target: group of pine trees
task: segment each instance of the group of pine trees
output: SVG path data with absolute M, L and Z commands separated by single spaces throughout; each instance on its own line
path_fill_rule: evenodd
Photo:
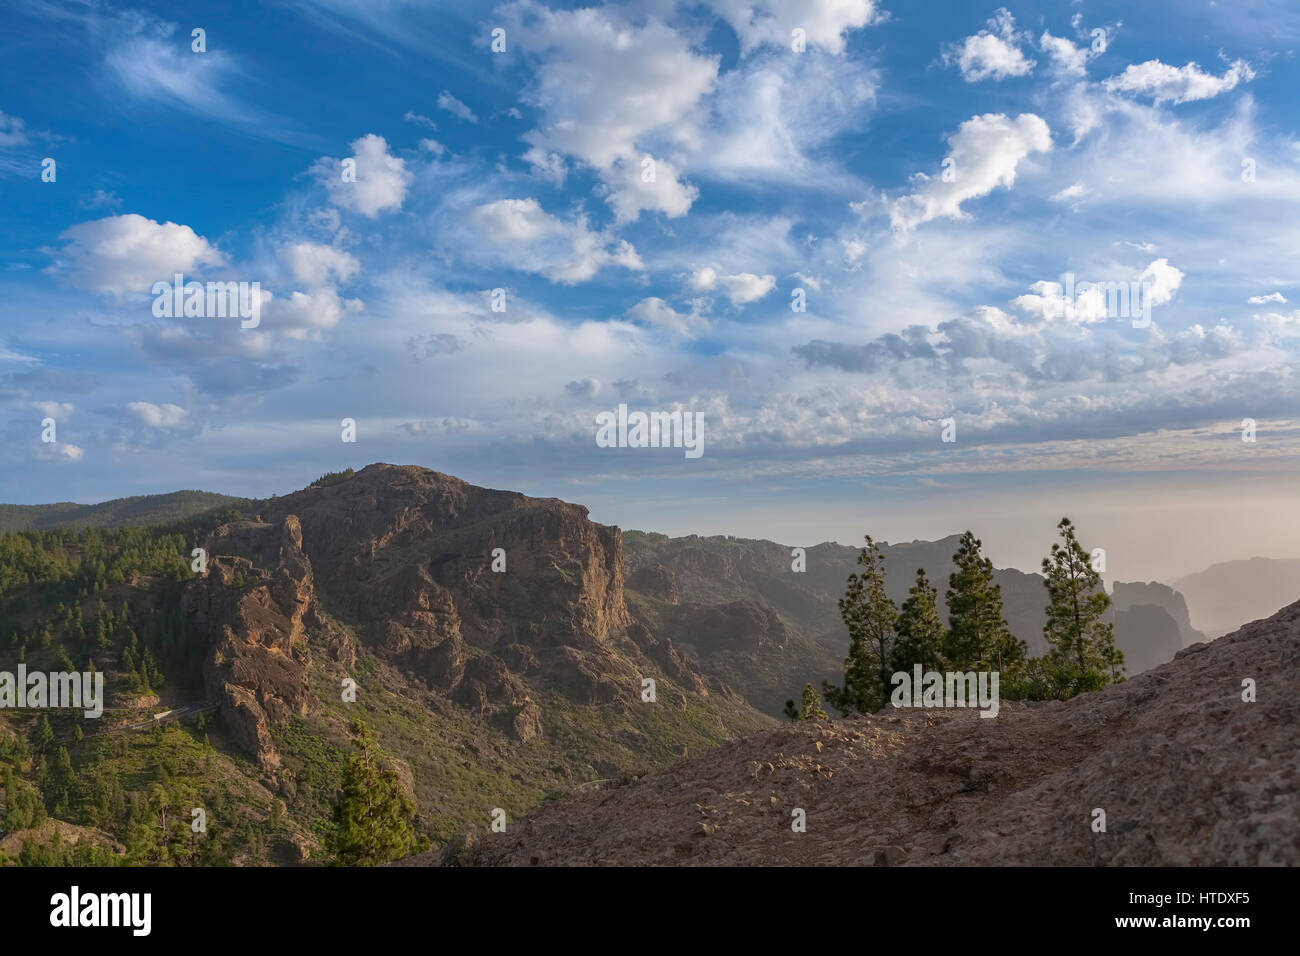
M 1011 633 L 1004 616 L 1000 586 L 995 583 L 992 561 L 981 553 L 982 543 L 968 530 L 961 538 L 945 596 L 949 618 L 946 627 L 937 608 L 938 589 L 920 568 L 900 610 L 886 592 L 884 561 L 879 545 L 868 535 L 858 557 L 859 571 L 850 575 L 839 609 L 850 636 L 842 684 L 823 683 L 824 699 L 843 714 L 868 714 L 883 708 L 890 700 L 893 673 L 911 672 L 918 663 L 924 671 L 998 671 L 1001 696 L 1011 699 L 1064 699 L 1123 679 L 1123 655 L 1114 644 L 1113 626 L 1106 618 L 1111 601 L 1070 520 L 1064 517 L 1058 525 L 1060 540 L 1041 564 L 1048 596 L 1045 636 L 1050 649 L 1044 657 L 1028 658 L 1026 646 Z M 825 719 L 817 691 L 808 683 L 800 707 L 787 700 L 785 715 L 795 720 Z

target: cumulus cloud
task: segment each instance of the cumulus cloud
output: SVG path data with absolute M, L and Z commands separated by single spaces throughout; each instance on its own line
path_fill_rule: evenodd
M 650 326 L 668 329 L 688 338 L 692 338 L 710 328 L 708 320 L 693 309 L 691 313 L 679 313 L 668 303 L 657 297 L 649 297 L 642 300 L 627 311 L 627 318 Z
M 1003 114 L 982 114 L 965 121 L 949 139 L 950 181 L 941 176 L 926 181 L 917 192 L 900 198 L 890 206 L 891 225 L 898 231 L 907 231 L 936 218 L 967 219 L 961 207 L 962 202 L 987 195 L 997 188 L 1009 188 L 1014 184 L 1017 165 L 1032 153 L 1049 151 L 1053 145 L 1048 125 L 1035 114 L 1022 114 L 1013 120 Z
M 1175 67 L 1154 59 L 1140 64 L 1130 65 L 1120 74 L 1104 81 L 1104 87 L 1109 91 L 1150 96 L 1156 105 L 1166 102 L 1177 104 L 1211 98 L 1231 90 L 1241 83 L 1253 80 L 1256 74 L 1244 60 L 1234 61 L 1221 77 L 1206 73 L 1193 61 L 1182 67 Z
M 533 83 L 524 97 L 542 112 L 541 126 L 525 135 L 532 164 L 555 173 L 554 155 L 569 156 L 595 169 L 605 185 L 606 199 L 624 222 L 649 209 L 680 217 L 696 198 L 692 187 L 682 181 L 672 159 L 655 142 L 670 143 L 682 120 L 715 85 L 719 58 L 696 55 L 689 40 L 654 17 L 637 26 L 624 21 L 617 9 L 599 7 L 557 12 L 527 2 L 518 7 L 529 19 L 515 33 L 524 52 L 538 60 Z M 641 183 L 642 159 L 652 154 L 657 166 L 654 183 Z
M 1049 31 L 1044 31 L 1039 40 L 1040 47 L 1049 57 L 1057 73 L 1063 77 L 1078 78 L 1085 76 L 1087 63 L 1090 55 L 1090 48 L 1077 46 L 1066 38 L 1053 36 Z
M 633 270 L 643 270 L 644 265 L 631 244 L 601 231 L 591 231 L 583 215 L 568 223 L 547 213 L 535 198 L 500 200 L 476 206 L 469 214 L 469 222 L 481 236 L 497 247 L 508 250 L 505 260 L 513 267 L 540 274 L 556 282 L 571 283 L 589 280 L 603 267 L 614 265 Z
M 1252 296 L 1247 300 L 1249 304 L 1255 305 L 1259 305 L 1271 303 L 1286 303 L 1287 299 L 1279 292 L 1275 292 L 1265 295 Z
M 331 158 L 322 158 L 313 165 L 312 172 L 326 188 L 333 204 L 373 219 L 382 211 L 400 209 L 413 176 L 406 168 L 404 160 L 390 155 L 385 138 L 374 134 L 368 134 L 354 141 L 351 145 L 355 162 L 355 181 L 343 181 L 341 161 Z
M 790 50 L 792 29 L 797 26 L 805 31 L 807 44 L 834 54 L 842 53 L 845 46 L 845 34 L 873 23 L 879 16 L 876 0 L 708 0 L 708 5 L 730 24 L 740 38 L 742 55 L 746 55 L 760 45 L 769 44 Z
M 1170 265 L 1166 257 L 1153 261 L 1139 273 L 1124 273 L 1110 277 L 1096 276 L 1078 276 L 1071 279 L 1069 287 L 1059 282 L 1039 281 L 1030 286 L 1031 292 L 1013 299 L 1012 305 L 1027 315 L 1046 322 L 1060 321 L 1068 325 L 1086 325 L 1116 318 L 1134 318 L 1144 308 L 1166 304 L 1181 285 L 1184 275 L 1182 271 Z
M 147 294 L 154 283 L 160 281 L 171 282 L 175 273 L 184 273 L 189 278 L 203 266 L 224 266 L 226 258 L 204 238 L 185 225 L 170 222 L 160 223 L 136 214 L 125 214 L 82 223 L 65 230 L 60 237 L 68 243 L 57 253 L 55 263 L 45 271 L 75 287 L 120 298 L 133 294 Z
M 131 402 L 126 405 L 128 411 L 142 423 L 153 428 L 168 429 L 175 429 L 189 424 L 189 414 L 186 409 L 171 403 L 166 403 L 159 405 L 147 402 Z
M 1000 8 L 982 31 L 943 51 L 944 64 L 956 64 L 964 81 L 972 83 L 987 79 L 1000 80 L 1009 77 L 1024 76 L 1031 72 L 1036 62 L 1023 54 L 1018 45 L 1023 38 L 1015 31 L 1014 18 L 1005 8 Z
M 332 281 L 345 282 L 360 271 L 360 264 L 356 258 L 344 251 L 325 245 L 303 242 L 286 246 L 280 250 L 280 257 L 296 281 L 312 288 L 326 286 Z
M 295 290 L 287 296 L 274 296 L 262 310 L 262 323 L 270 330 L 279 330 L 291 338 L 306 338 L 323 330 L 335 327 L 346 315 L 360 312 L 364 307 L 362 300 L 343 298 L 333 287 L 321 287 L 305 293 Z
M 724 292 L 734 305 L 744 305 L 762 298 L 775 288 L 776 281 L 773 275 L 760 275 L 744 272 L 727 275 L 719 274 L 715 268 L 706 266 L 695 270 L 687 280 L 688 287 L 695 291 L 709 291 L 720 288 Z

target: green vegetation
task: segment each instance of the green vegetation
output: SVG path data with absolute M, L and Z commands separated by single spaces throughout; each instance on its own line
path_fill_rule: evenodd
M 353 469 L 349 467 L 340 472 L 330 472 L 321 476 L 312 483 L 312 487 L 324 487 L 346 481 L 354 477 L 355 473 Z
M 844 596 L 839 603 L 841 616 L 849 632 L 850 642 L 842 687 L 826 682 L 823 686 L 826 700 L 843 713 L 871 713 L 883 706 L 888 699 L 890 690 L 889 651 L 896 637 L 898 610 L 886 593 L 883 559 L 878 546 L 868 534 L 857 561 L 864 571 L 850 574 Z
M 166 494 L 129 497 L 88 505 L 66 502 L 42 505 L 0 505 L 0 533 L 47 530 L 58 528 L 114 530 L 125 527 L 143 527 L 178 522 L 218 509 L 247 506 L 252 503 L 247 500 L 220 494 L 198 491 L 179 491 Z
M 341 794 L 332 814 L 335 826 L 328 843 L 336 865 L 355 865 L 374 866 L 427 848 L 427 840 L 422 845 L 412 824 L 416 814 L 415 802 L 402 790 L 396 771 L 383 765 L 386 757 L 363 722 L 357 719 L 353 724 L 356 751 L 349 756 L 343 768 Z
M 829 719 L 829 715 L 823 710 L 821 697 L 810 682 L 806 684 L 803 692 L 801 706 L 797 707 L 793 700 L 787 700 L 784 709 L 784 715 L 793 721 L 810 720 L 822 720 Z
M 1113 625 L 1105 619 L 1111 602 L 1068 517 L 1057 525 L 1063 543 L 1054 543 L 1042 566 L 1049 598 L 1045 635 L 1051 650 L 1043 657 L 1027 659 L 1025 645 L 1011 634 L 1004 617 L 1000 587 L 993 582 L 993 564 L 981 551 L 982 544 L 969 530 L 961 537 L 946 597 L 950 617 L 946 629 L 937 611 L 937 591 L 920 568 L 900 613 L 884 591 L 885 574 L 880 549 L 869 535 L 857 561 L 864 570 L 850 575 L 839 609 L 850 638 L 842 685 L 822 684 L 827 701 L 844 714 L 874 712 L 887 705 L 893 672 L 909 672 L 919 663 L 924 671 L 997 671 L 1000 676 L 1000 696 L 1010 699 L 1063 699 L 1124 680 L 1123 654 L 1115 647 Z M 784 714 L 791 719 L 807 719 L 808 695 L 801 710 L 788 700 Z

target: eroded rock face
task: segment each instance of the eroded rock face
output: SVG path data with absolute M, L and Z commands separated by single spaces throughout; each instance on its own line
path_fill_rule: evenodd
M 302 550 L 301 527 L 292 515 L 273 523 L 243 522 L 221 526 L 203 544 L 209 555 L 206 574 L 186 587 L 182 607 L 198 633 L 208 633 L 211 642 L 204 668 L 204 685 L 210 699 L 222 702 L 222 714 L 237 742 L 254 754 L 264 767 L 278 767 L 279 759 L 269 729 L 294 715 L 305 716 L 309 708 L 307 626 L 317 624 L 311 563 Z
M 702 654 L 725 650 L 756 650 L 763 644 L 783 647 L 788 639 L 787 629 L 777 613 L 764 603 L 749 598 L 717 605 L 682 605 L 672 619 L 681 639 L 700 648 Z
M 348 616 L 369 626 L 365 638 L 391 660 L 479 715 L 522 706 L 529 693 L 523 677 L 584 701 L 633 700 L 641 676 L 662 670 L 694 687 L 703 684 L 665 640 L 635 627 L 624 602 L 622 540 L 618 529 L 592 523 L 583 506 L 476 487 L 453 477 L 417 467 L 376 464 L 339 484 L 305 490 L 273 501 L 269 509 L 272 521 L 297 515 L 319 588 Z
M 351 668 L 357 651 L 348 633 L 332 633 L 315 609 L 318 594 L 372 651 L 479 717 L 507 714 L 510 734 L 524 741 L 544 732 L 538 692 L 555 692 L 586 704 L 637 703 L 643 677 L 665 678 L 688 690 L 703 692 L 706 684 L 667 639 L 633 619 L 624 603 L 622 538 L 619 529 L 592 523 L 584 506 L 481 488 L 424 468 L 376 464 L 345 481 L 304 490 L 267 503 L 260 520 L 223 526 L 208 541 L 209 574 L 187 590 L 186 609 L 215 638 L 206 676 L 209 694 L 223 701 L 239 740 L 270 766 L 277 762 L 269 728 L 306 708 L 306 629 L 320 629 L 329 658 Z

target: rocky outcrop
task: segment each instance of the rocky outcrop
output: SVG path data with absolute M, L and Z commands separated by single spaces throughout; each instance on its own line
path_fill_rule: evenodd
M 599 792 L 577 791 L 548 802 L 503 833 L 487 833 L 458 846 L 458 865 L 689 864 L 762 865 L 1022 865 L 1247 866 L 1300 864 L 1300 760 L 1296 747 L 1300 699 L 1288 691 L 1300 681 L 1300 606 L 1299 602 L 1216 641 L 1185 648 L 1175 659 L 1135 678 L 1064 702 L 1004 703 L 992 720 L 966 709 L 899 710 L 851 720 L 807 721 L 726 744 L 718 750 L 674 764 L 659 774 Z M 794 811 L 804 811 L 807 832 L 793 832 Z M 437 865 L 437 854 L 406 860 L 407 865 Z
M 784 647 L 789 636 L 785 624 L 774 610 L 762 602 L 750 598 L 716 605 L 685 604 L 669 618 L 680 641 L 687 642 L 700 649 L 702 655 L 729 650 L 742 650 L 755 651 L 764 646 Z
M 265 502 L 260 520 L 223 526 L 208 540 L 209 573 L 187 589 L 186 608 L 200 630 L 214 635 L 205 678 L 209 694 L 221 701 L 237 740 L 271 767 L 279 761 L 269 732 L 279 722 L 306 709 L 307 627 L 314 631 L 329 660 L 353 669 L 358 651 L 350 633 L 321 619 L 314 604 L 318 594 L 380 656 L 481 719 L 504 713 L 510 735 L 523 742 L 545 732 L 539 698 L 555 691 L 580 704 L 637 703 L 643 678 L 667 679 L 688 692 L 707 693 L 705 681 L 663 636 L 633 618 L 624 602 L 622 537 L 618 529 L 590 522 L 586 508 L 565 502 L 485 489 L 424 468 L 376 464 L 347 479 Z
M 222 703 L 221 713 L 236 742 L 255 755 L 262 767 L 277 768 L 281 760 L 270 735 L 271 728 L 294 715 L 305 716 L 309 709 L 307 627 L 317 624 L 312 566 L 303 551 L 301 526 L 291 515 L 272 523 L 253 521 L 220 526 L 203 544 L 208 554 L 207 572 L 186 587 L 181 604 L 195 633 L 207 633 L 210 642 L 202 674 L 208 698 Z

